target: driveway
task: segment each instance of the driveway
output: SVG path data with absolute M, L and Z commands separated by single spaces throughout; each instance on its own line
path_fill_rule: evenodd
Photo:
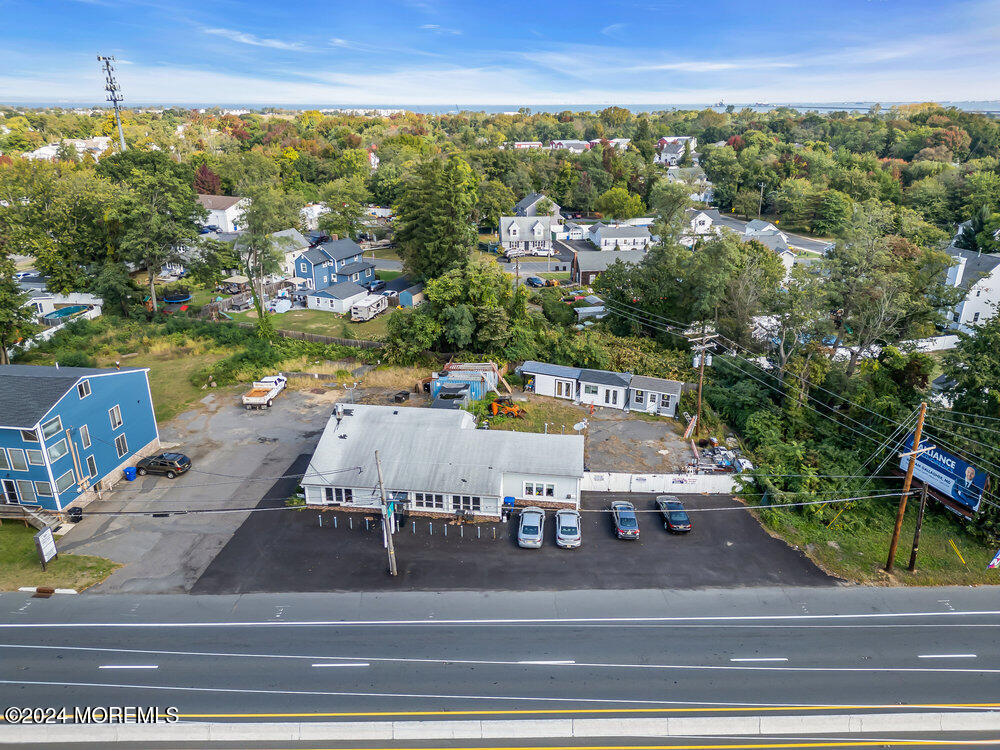
M 359 514 L 308 509 L 254 513 L 248 518 L 194 586 L 192 593 L 207 594 L 274 592 L 503 590 L 676 589 L 773 585 L 792 586 L 828 586 L 836 583 L 800 552 L 767 534 L 742 505 L 728 496 L 681 496 L 689 508 L 725 508 L 729 510 L 691 513 L 695 530 L 684 536 L 669 536 L 654 513 L 640 513 L 641 539 L 621 542 L 613 535 L 607 510 L 612 499 L 629 499 L 641 510 L 650 510 L 653 496 L 583 493 L 583 546 L 576 550 L 560 550 L 553 542 L 552 513 L 548 515 L 545 544 L 539 550 L 523 550 L 516 546 L 516 516 L 509 522 L 459 526 L 425 518 L 408 519 L 394 538 L 400 575 L 394 579 L 387 576 L 387 560 L 379 520 Z M 278 507 L 295 480 L 284 480 L 287 486 L 274 488 L 259 506 Z M 305 467 L 307 457 L 303 455 L 294 468 Z
M 246 519 L 246 512 L 156 516 L 146 515 L 101 515 L 108 513 L 176 510 L 252 508 L 259 503 L 262 494 L 301 452 L 312 450 L 331 411 L 336 392 L 321 394 L 289 390 L 281 396 L 270 410 L 244 411 L 233 392 L 214 392 L 206 396 L 195 409 L 182 414 L 161 428 L 161 442 L 191 456 L 194 468 L 175 480 L 153 476 L 142 477 L 131 483 L 123 481 L 85 509 L 84 519 L 60 539 L 60 552 L 106 557 L 124 565 L 91 591 L 107 593 L 137 592 L 150 593 L 186 592 Z

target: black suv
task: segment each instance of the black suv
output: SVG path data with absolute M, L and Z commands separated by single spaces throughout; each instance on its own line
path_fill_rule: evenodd
M 146 457 L 137 462 L 136 467 L 137 473 L 141 476 L 151 473 L 156 474 L 162 474 L 171 479 L 180 474 L 186 473 L 191 467 L 191 460 L 184 454 L 169 452 Z

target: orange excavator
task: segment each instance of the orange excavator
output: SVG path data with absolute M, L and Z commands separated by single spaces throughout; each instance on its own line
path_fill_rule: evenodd
M 523 407 L 516 403 L 509 397 L 500 397 L 490 403 L 489 410 L 494 417 L 499 416 L 508 416 L 516 418 L 524 418 L 526 413 Z

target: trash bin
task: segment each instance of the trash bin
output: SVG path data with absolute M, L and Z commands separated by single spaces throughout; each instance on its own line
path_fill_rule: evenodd
M 127 481 L 134 481 L 137 475 L 136 468 L 134 467 L 124 467 L 124 476 Z
M 83 512 L 82 508 L 73 506 L 75 507 L 70 507 L 67 511 L 67 518 L 70 523 L 78 523 L 82 520 L 83 516 Z

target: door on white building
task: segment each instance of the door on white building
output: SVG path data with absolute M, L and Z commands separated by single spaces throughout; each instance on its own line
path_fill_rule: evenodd
M 4 479 L 0 488 L 0 501 L 8 503 L 18 503 L 16 487 L 14 480 Z
M 565 380 L 555 380 L 555 395 L 558 397 L 569 398 L 573 398 L 574 394 L 574 382 Z
M 617 405 L 618 399 L 618 391 L 615 389 L 609 389 L 611 388 L 605 390 L 605 405 Z

